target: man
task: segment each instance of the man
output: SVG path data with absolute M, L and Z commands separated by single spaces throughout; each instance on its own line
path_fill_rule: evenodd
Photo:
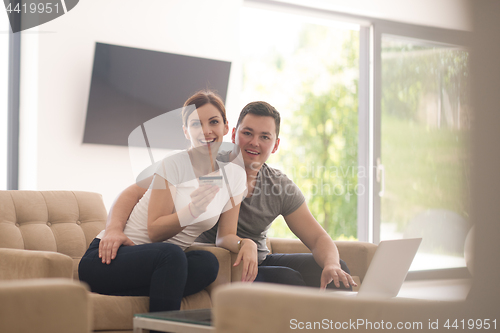
M 351 289 L 356 284 L 349 274 L 344 262 L 340 260 L 337 247 L 330 237 L 314 218 L 308 208 L 302 193 L 292 181 L 278 170 L 270 167 L 265 163 L 271 154 L 277 151 L 280 141 L 279 136 L 280 116 L 274 107 L 265 102 L 253 102 L 246 105 L 241 112 L 237 124 L 232 133 L 232 142 L 239 146 L 243 159 L 247 176 L 248 194 L 241 204 L 237 232 L 242 244 L 251 241 L 257 243 L 259 267 L 257 276 L 250 272 L 244 264 L 242 281 L 257 281 L 335 288 Z M 132 185 L 119 196 L 110 211 L 105 235 L 101 242 L 100 255 L 105 263 L 110 263 L 120 245 L 134 245 L 123 233 L 124 226 L 132 209 L 146 191 L 144 187 Z M 284 219 L 294 234 L 311 250 L 312 254 L 269 254 L 266 244 L 266 234 L 273 220 L 279 215 L 283 215 Z M 199 236 L 198 241 L 214 243 L 218 225 Z M 242 258 L 238 257 L 234 265 L 239 265 Z

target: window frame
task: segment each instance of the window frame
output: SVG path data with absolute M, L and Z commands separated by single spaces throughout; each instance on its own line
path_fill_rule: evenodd
M 20 121 L 20 86 L 21 64 L 21 32 L 13 33 L 11 28 L 9 32 L 8 67 L 8 95 L 7 99 L 8 103 L 7 110 L 7 169 L 7 190 L 19 190 L 19 143 Z M 9 18 L 11 25 L 20 28 L 21 24 L 21 16 L 13 14 Z

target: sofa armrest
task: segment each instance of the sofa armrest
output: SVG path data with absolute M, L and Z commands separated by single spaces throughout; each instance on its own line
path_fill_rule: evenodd
M 275 238 L 268 238 L 268 247 L 271 253 L 308 253 L 312 252 L 305 246 L 301 240 L 297 239 Z
M 221 333 L 244 332 L 248 333 L 275 332 L 291 332 L 299 330 L 318 331 L 355 330 L 366 331 L 383 330 L 380 325 L 383 320 L 386 326 L 390 324 L 392 330 L 397 329 L 398 322 L 407 325 L 411 325 L 414 331 L 431 331 L 429 325 L 439 319 L 440 329 L 447 318 L 464 318 L 466 306 L 465 301 L 443 301 L 401 298 L 385 299 L 365 299 L 357 297 L 347 297 L 334 292 L 327 292 L 313 288 L 297 287 L 262 283 L 254 284 L 233 283 L 215 290 L 213 297 L 213 320 L 216 332 Z M 409 329 L 406 325 L 399 330 Z
M 218 275 L 215 281 L 205 289 L 211 294 L 213 289 L 217 287 L 231 282 L 231 252 L 226 249 L 210 244 L 199 243 L 195 243 L 185 251 L 200 250 L 208 251 L 212 253 L 217 257 L 219 264 L 219 270 Z
M 334 241 L 339 251 L 340 258 L 346 263 L 351 273 L 351 275 L 359 277 L 361 282 L 362 282 L 365 276 L 369 266 L 378 246 L 372 243 L 357 241 Z
M 362 282 L 378 245 L 366 242 L 354 241 L 335 241 L 341 259 L 346 262 L 352 276 L 358 276 L 361 282 Z M 270 250 L 274 253 L 310 253 L 310 251 L 299 239 L 292 239 L 270 238 L 269 241 Z
M 45 251 L 36 251 L 16 249 L 0 248 L 0 280 L 30 279 L 39 278 L 72 278 L 73 274 L 73 261 L 70 257 L 60 253 Z
M 61 332 L 68 333 L 91 333 L 91 311 L 88 290 L 84 285 L 71 279 L 34 279 L 32 280 L 0 281 L 0 332 L 26 332 L 49 333 Z

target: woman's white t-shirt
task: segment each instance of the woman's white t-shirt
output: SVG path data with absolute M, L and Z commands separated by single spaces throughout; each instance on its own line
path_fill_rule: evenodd
M 246 196 L 246 173 L 241 163 L 235 162 L 224 163 L 217 160 L 219 170 L 209 175 L 223 175 L 222 187 L 208 206 L 206 211 L 187 226 L 179 233 L 165 242 L 176 244 L 184 249 L 190 246 L 201 233 L 211 228 L 215 225 L 224 209 L 233 207 L 230 198 L 232 193 L 233 197 Z M 162 159 L 155 173 L 155 177 L 159 176 L 167 181 L 176 188 L 174 203 L 176 212 L 188 205 L 191 201 L 190 194 L 199 187 L 199 183 L 194 173 L 187 150 Z M 136 245 L 153 242 L 148 237 L 147 225 L 149 200 L 151 195 L 151 187 L 135 206 L 127 222 L 124 232 Z

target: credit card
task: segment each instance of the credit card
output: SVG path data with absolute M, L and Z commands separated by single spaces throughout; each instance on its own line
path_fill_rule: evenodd
M 201 176 L 200 178 L 199 176 L 200 184 L 201 185 L 207 184 L 211 185 L 215 185 L 219 187 L 220 188 L 222 188 L 222 183 L 223 177 L 221 176 Z

